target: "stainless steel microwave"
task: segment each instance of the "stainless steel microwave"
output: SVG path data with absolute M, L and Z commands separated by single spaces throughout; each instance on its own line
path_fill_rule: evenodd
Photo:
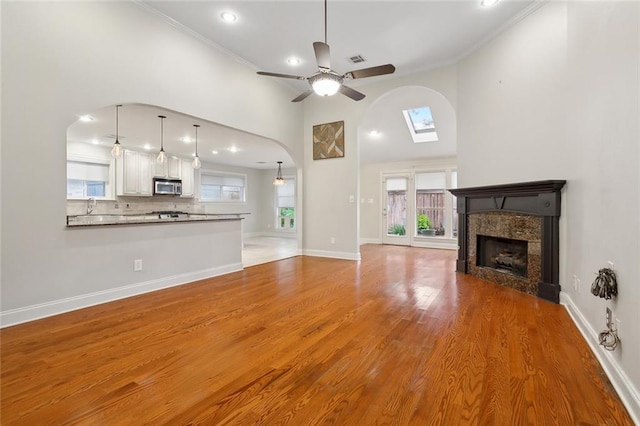
M 182 181 L 174 179 L 154 178 L 153 183 L 154 195 L 181 195 L 182 191 Z

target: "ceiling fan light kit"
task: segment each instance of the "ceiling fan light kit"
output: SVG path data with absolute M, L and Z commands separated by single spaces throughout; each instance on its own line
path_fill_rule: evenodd
M 292 102 L 300 102 L 314 92 L 321 96 L 332 96 L 338 92 L 356 101 L 362 100 L 366 95 L 342 84 L 345 79 L 356 79 L 388 74 L 395 72 L 395 68 L 392 64 L 388 64 L 359 70 L 351 71 L 341 75 L 331 69 L 330 60 L 330 46 L 326 43 L 327 37 L 327 0 L 324 0 L 324 29 L 325 35 L 324 42 L 314 42 L 313 45 L 316 60 L 319 70 L 310 77 L 306 77 L 276 73 L 259 71 L 258 74 L 274 77 L 302 80 L 307 80 L 312 88 L 293 99 Z
M 325 73 L 323 72 L 319 72 L 310 77 L 309 76 L 309 81 L 315 93 L 321 96 L 331 96 L 337 93 L 342 83 L 343 78 L 337 75 L 330 72 Z

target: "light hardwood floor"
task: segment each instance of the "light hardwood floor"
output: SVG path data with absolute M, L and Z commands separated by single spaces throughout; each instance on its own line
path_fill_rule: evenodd
M 106 425 L 149 424 L 313 425 L 318 424 L 357 425 L 385 424 L 446 425 L 472 424 L 489 425 L 624 425 L 633 424 L 598 363 L 563 307 L 481 280 L 454 272 L 455 252 L 403 247 L 363 245 L 361 262 L 300 256 L 252 267 L 231 274 L 4 329 L 1 333 L 1 424 L 49 425 L 70 424 Z

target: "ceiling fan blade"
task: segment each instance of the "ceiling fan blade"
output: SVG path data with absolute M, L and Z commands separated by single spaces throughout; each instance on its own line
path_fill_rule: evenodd
M 313 93 L 313 91 L 314 90 L 310 89 L 308 90 L 292 100 L 292 102 L 299 102 L 303 100 Z
M 316 58 L 317 64 L 319 68 L 324 68 L 328 70 L 332 69 L 331 68 L 330 61 L 330 48 L 328 44 L 321 42 L 314 42 L 313 45 Z
M 356 101 L 359 101 L 365 98 L 364 94 L 344 85 L 341 85 L 338 91 L 348 97 Z
M 345 74 L 344 77 L 350 79 L 356 79 L 369 77 L 381 75 L 390 74 L 395 72 L 395 66 L 391 64 L 384 65 L 362 69 L 360 70 L 351 71 Z
M 269 72 L 258 71 L 257 74 L 262 75 L 276 77 L 294 79 L 300 80 L 304 80 L 307 78 L 300 76 L 296 76 L 292 75 L 275 73 Z

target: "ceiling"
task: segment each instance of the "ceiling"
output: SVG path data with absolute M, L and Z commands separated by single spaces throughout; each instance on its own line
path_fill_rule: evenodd
M 390 63 L 396 66 L 396 74 L 349 81 L 348 86 L 357 87 L 367 83 L 432 69 L 456 62 L 535 9 L 542 0 L 502 0 L 491 8 L 480 7 L 480 0 L 417 1 L 343 0 L 328 0 L 327 42 L 331 48 L 331 66 L 338 73 Z M 216 0 L 176 1 L 136 0 L 137 4 L 187 32 L 223 50 L 253 69 L 308 77 L 317 71 L 312 43 L 324 40 L 324 4 L 322 0 Z M 264 169 L 273 168 L 276 161 L 284 161 L 284 167 L 292 167 L 293 163 L 284 149 L 273 141 L 166 110 L 142 105 L 126 105 L 121 108 L 121 144 L 142 148 L 146 142 L 155 150 L 159 149 L 160 125 L 157 114 L 167 115 L 165 122 L 165 151 L 189 157 L 194 151 L 194 145 L 178 142 L 178 138 L 194 135 L 193 124 L 202 124 L 199 133 L 199 155 L 203 161 Z M 400 161 L 436 155 L 455 155 L 455 143 L 444 150 L 427 144 L 417 147 L 412 143 L 406 127 L 398 126 L 398 119 L 386 125 L 384 117 L 401 116 L 402 100 L 395 96 L 385 103 L 384 99 L 379 99 L 366 122 L 377 123 L 383 137 L 363 139 L 363 143 L 375 144 L 375 149 L 363 150 L 362 162 L 389 161 L 389 153 L 393 152 L 394 160 Z M 112 107 L 89 113 L 96 119 L 89 123 L 78 122 L 69 128 L 68 139 L 89 142 L 97 138 L 100 143 L 113 144 L 114 111 Z M 309 88 L 308 82 L 290 79 L 275 79 L 301 93 Z M 225 23 L 220 17 L 222 11 L 230 11 L 237 15 L 237 22 Z M 354 65 L 348 58 L 359 54 L 367 61 Z M 286 64 L 289 57 L 297 57 L 302 62 L 294 67 Z M 235 154 L 227 150 L 233 145 L 239 150 Z M 411 101 L 405 108 L 420 106 Z
M 327 0 L 327 42 L 331 48 L 332 68 L 339 73 L 390 63 L 396 65 L 396 75 L 409 74 L 455 62 L 497 34 L 537 2 L 532 0 L 502 0 L 493 8 L 483 8 L 478 0 L 405 1 L 357 0 Z M 312 43 L 324 40 L 324 2 L 320 0 L 267 0 L 253 1 L 237 0 L 193 1 L 141 0 L 142 4 L 154 9 L 177 24 L 183 26 L 241 59 L 257 70 L 308 76 L 317 71 Z M 219 18 L 223 11 L 230 11 L 237 15 L 237 21 L 230 24 Z M 280 80 L 303 91 L 309 87 L 306 81 Z M 356 65 L 350 62 L 348 58 L 361 54 L 367 61 Z M 294 68 L 285 62 L 292 55 L 303 61 Z M 374 79 L 348 82 L 354 87 Z M 384 75 L 373 79 L 391 78 Z
M 198 130 L 198 154 L 202 162 L 223 164 L 258 169 L 275 169 L 278 161 L 283 161 L 283 167 L 294 167 L 293 161 L 282 147 L 272 140 L 166 109 L 142 104 L 125 104 L 119 110 L 119 141 L 123 147 L 142 151 L 159 152 L 161 141 L 161 119 L 157 116 L 162 115 L 166 116 L 162 125 L 164 129 L 164 148 L 167 153 L 187 158 L 195 154 L 195 123 L 201 126 Z M 89 143 L 111 147 L 115 140 L 115 106 L 89 112 L 92 120 L 87 122 L 79 120 L 67 129 L 67 141 Z

